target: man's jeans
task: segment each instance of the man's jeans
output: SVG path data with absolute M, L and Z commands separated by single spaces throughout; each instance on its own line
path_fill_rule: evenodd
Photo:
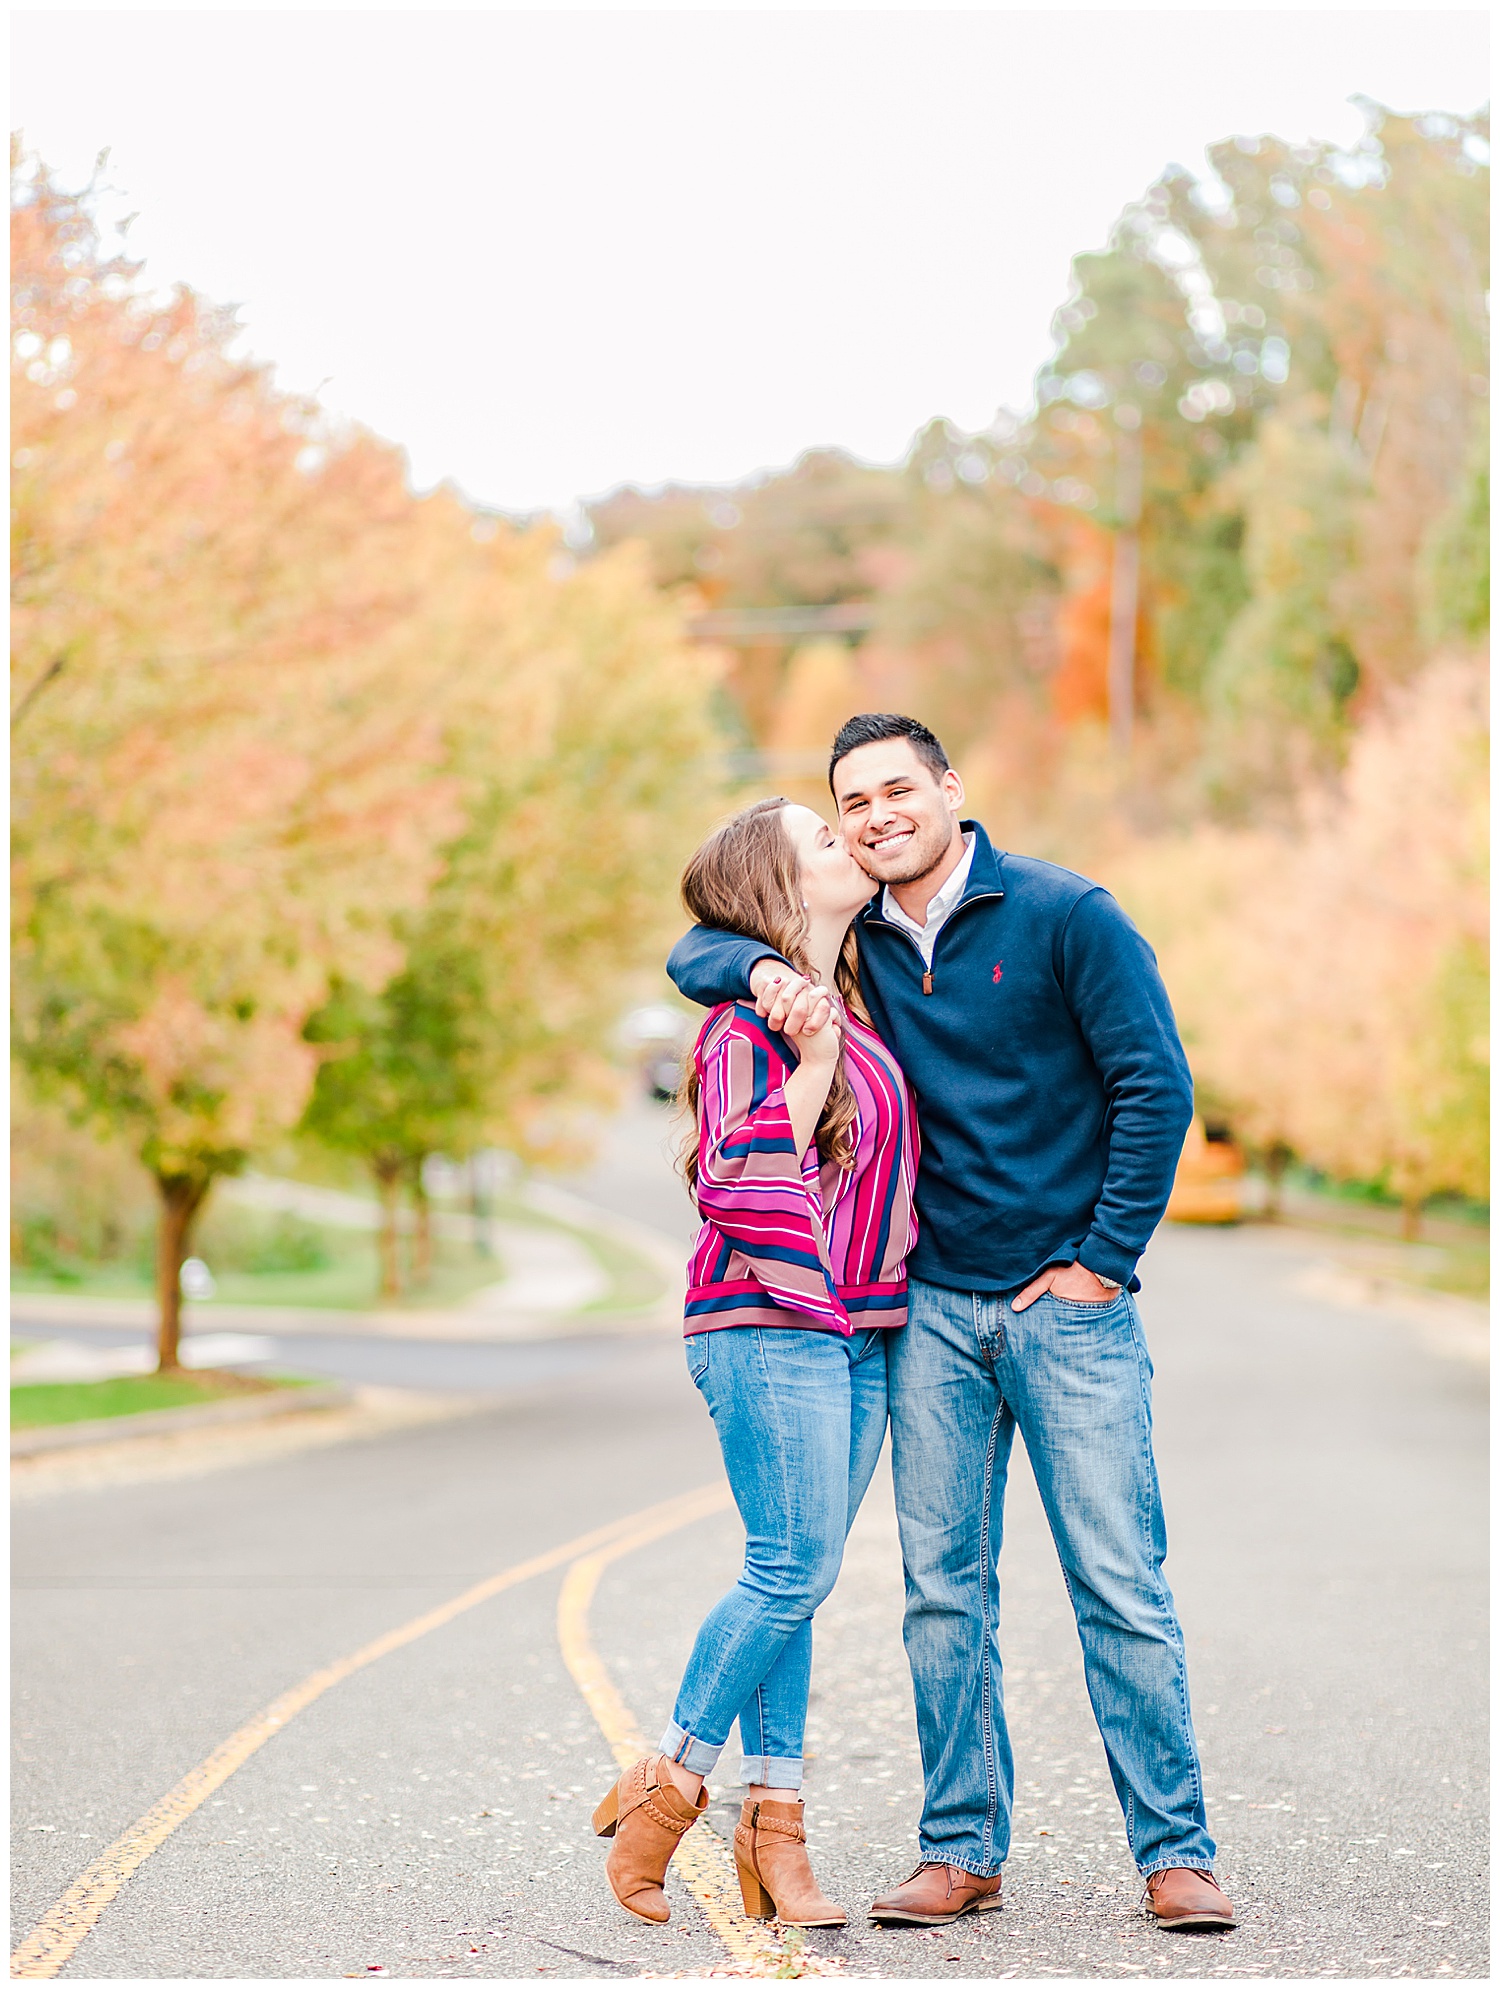
M 1151 1443 L 1151 1365 L 1132 1297 L 1092 1305 L 1044 1295 L 1019 1314 L 1004 1296 L 965 1293 L 912 1282 L 907 1328 L 892 1334 L 888 1360 L 895 1492 L 906 1572 L 905 1640 L 913 1677 L 925 1780 L 920 1856 L 987 1876 L 999 1870 L 1010 1848 L 1014 1769 L 1003 1706 L 998 1627 L 1003 1500 L 1012 1438 L 1020 1429 L 1077 1618 L 1088 1689 L 1124 1817 L 1129 1848 L 1143 1875 L 1171 1866 L 1211 1867 L 1216 1848 L 1207 1831 L 1181 1632 L 1162 1568 L 1167 1542 Z
M 743 1326 L 704 1331 L 686 1339 L 688 1367 L 712 1414 L 732 1491 L 747 1534 L 743 1573 L 703 1621 L 692 1650 L 660 1751 L 705 1776 L 714 1768 L 734 1722 L 739 1721 L 745 1784 L 800 1789 L 814 1612 L 835 1586 L 846 1537 L 881 1453 L 886 1425 L 886 1344 L 900 1334 L 870 1328 L 846 1337 L 814 1329 Z

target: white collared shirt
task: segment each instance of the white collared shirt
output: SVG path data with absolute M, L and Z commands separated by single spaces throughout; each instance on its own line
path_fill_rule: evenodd
M 889 886 L 885 887 L 882 899 L 882 916 L 909 933 L 916 941 L 927 969 L 931 971 L 936 937 L 963 895 L 970 873 L 974 850 L 974 833 L 964 832 L 965 852 L 955 869 L 941 888 L 927 903 L 925 922 L 920 924 L 906 913 L 897 903 Z

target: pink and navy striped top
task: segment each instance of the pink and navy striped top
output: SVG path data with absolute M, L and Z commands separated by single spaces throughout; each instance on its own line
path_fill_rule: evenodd
M 685 1333 L 742 1325 L 791 1326 L 848 1334 L 864 1327 L 905 1325 L 907 1296 L 905 1261 L 917 1238 L 913 1193 L 917 1162 L 917 1122 L 906 1079 L 890 1050 L 866 1024 L 845 1015 L 845 1069 L 857 1104 L 852 1168 L 821 1165 L 814 1141 L 799 1162 L 783 1089 L 797 1062 L 794 1050 L 758 1016 L 752 1004 L 741 1002 L 714 1008 L 693 1050 L 700 1082 L 697 1204 L 704 1221 L 689 1261 Z

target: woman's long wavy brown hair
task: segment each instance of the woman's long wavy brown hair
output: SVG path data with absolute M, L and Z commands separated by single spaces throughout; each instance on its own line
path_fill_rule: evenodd
M 788 804 L 784 797 L 773 797 L 740 811 L 706 838 L 684 869 L 680 889 L 685 908 L 697 923 L 759 940 L 815 981 L 818 976 L 806 953 L 809 924 L 803 905 L 797 853 L 781 813 Z M 842 1053 L 814 1135 L 820 1159 L 847 1170 L 853 1163 L 856 1102 L 844 1070 Z M 689 1056 L 678 1097 L 689 1117 L 678 1162 L 691 1191 L 698 1174 L 700 1084 L 695 1059 Z M 856 944 L 852 925 L 844 941 L 835 976 L 836 988 L 846 1005 L 864 1021 L 870 1020 L 859 987 Z

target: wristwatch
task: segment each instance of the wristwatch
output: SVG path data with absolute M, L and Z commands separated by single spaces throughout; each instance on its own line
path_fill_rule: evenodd
M 1092 1272 L 1097 1282 L 1108 1291 L 1117 1291 L 1124 1289 L 1121 1281 L 1114 1280 L 1096 1272 Z

